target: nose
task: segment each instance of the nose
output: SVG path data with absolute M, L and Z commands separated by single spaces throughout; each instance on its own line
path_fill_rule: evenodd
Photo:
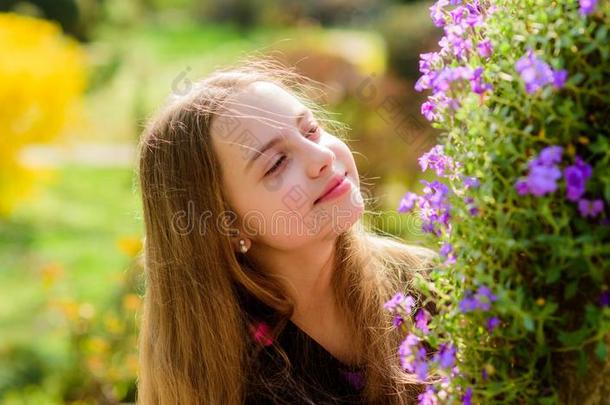
M 313 178 L 318 177 L 328 170 L 332 170 L 333 163 L 336 157 L 334 152 L 326 146 L 318 144 L 312 144 L 313 148 L 305 153 L 308 157 L 307 164 L 307 171 L 309 176 Z

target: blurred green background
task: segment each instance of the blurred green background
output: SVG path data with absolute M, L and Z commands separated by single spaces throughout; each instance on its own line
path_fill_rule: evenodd
M 169 93 L 187 90 L 190 82 L 250 54 L 271 55 L 305 75 L 327 86 L 326 94 L 318 101 L 350 128 L 349 139 L 361 174 L 364 193 L 374 201 L 364 219 L 381 230 L 415 241 L 420 237 L 416 218 L 395 213 L 399 200 L 406 189 L 418 189 L 417 157 L 435 144 L 435 133 L 419 112 L 423 97 L 412 89 L 418 74 L 418 54 L 434 49 L 440 35 L 428 18 L 429 1 L 318 0 L 312 1 L 247 0 L 213 1 L 173 0 L 44 0 L 27 2 L 0 0 L 0 42 L 3 48 L 0 66 L 0 350 L 0 404 L 103 403 L 134 403 L 137 371 L 136 335 L 142 288 L 141 244 L 142 224 L 134 167 L 135 147 L 144 123 Z

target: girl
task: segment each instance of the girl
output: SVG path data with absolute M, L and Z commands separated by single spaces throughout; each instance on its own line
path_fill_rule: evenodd
M 188 94 L 173 99 L 148 125 L 140 141 L 139 173 L 145 226 L 145 262 L 146 288 L 140 338 L 139 404 L 247 404 L 263 403 L 310 404 L 355 403 L 404 404 L 414 401 L 423 388 L 415 377 L 400 369 L 397 348 L 404 337 L 382 305 L 399 290 L 420 297 L 411 285 L 416 273 L 427 274 L 434 252 L 367 231 L 360 222 L 364 208 L 358 172 L 351 151 L 341 137 L 326 131 L 334 125 L 305 95 L 309 88 L 296 73 L 273 63 L 256 62 L 233 69 L 218 71 L 196 84 Z

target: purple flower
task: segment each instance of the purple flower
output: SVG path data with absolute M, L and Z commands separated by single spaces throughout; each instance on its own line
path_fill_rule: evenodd
M 419 199 L 420 216 L 422 223 L 422 231 L 429 233 L 433 233 L 438 236 L 442 235 L 441 229 L 444 228 L 449 231 L 450 227 L 449 220 L 451 216 L 450 211 L 451 207 L 448 201 L 448 196 L 449 190 L 447 186 L 437 181 L 429 182 L 422 180 L 420 181 L 427 186 L 424 189 L 424 195 Z
M 565 168 L 564 173 L 566 184 L 566 196 L 568 200 L 575 202 L 584 194 L 587 181 L 592 174 L 592 170 L 591 166 L 584 162 L 581 158 L 577 156 L 575 164 Z
M 598 301 L 600 306 L 603 307 L 608 307 L 610 304 L 610 293 L 607 291 L 605 291 L 601 293 Z
M 585 199 L 580 199 L 578 202 L 578 208 L 580 212 L 581 217 L 585 218 L 589 217 L 593 218 L 600 214 L 604 209 L 604 205 L 603 200 L 597 199 L 592 201 Z
M 475 177 L 464 176 L 462 180 L 464 185 L 466 189 L 471 188 L 476 188 L 480 185 L 480 181 Z
M 427 378 L 428 368 L 428 364 L 425 360 L 426 350 L 422 346 L 418 351 L 415 359 L 413 363 L 413 368 L 415 373 L 421 381 L 425 381 Z
M 491 306 L 491 302 L 497 301 L 497 297 L 493 294 L 492 294 L 490 289 L 487 286 L 481 285 L 477 291 L 475 297 L 478 303 L 477 305 L 479 309 L 481 309 L 485 311 L 489 310 Z
M 497 298 L 491 291 L 487 286 L 483 285 L 481 286 L 480 286 L 477 292 L 477 295 L 484 297 L 491 301 L 495 301 L 498 299 Z
M 561 178 L 561 171 L 555 166 L 535 166 L 531 169 L 527 179 L 528 191 L 535 196 L 539 197 L 555 191 L 557 187 L 556 181 Z
M 521 179 L 516 182 L 515 187 L 519 195 L 525 195 L 529 193 L 539 197 L 555 191 L 557 187 L 557 181 L 561 176 L 561 172 L 556 164 L 560 162 L 563 151 L 563 148 L 559 146 L 550 146 L 543 149 L 536 158 L 532 159 L 528 164 L 529 170 L 528 176 L 525 180 Z
M 553 74 L 553 86 L 558 89 L 563 88 L 567 79 L 568 74 L 567 70 L 560 70 L 558 71 L 554 71 Z
M 473 311 L 477 308 L 477 304 L 478 304 L 477 300 L 471 295 L 467 295 L 459 302 L 458 306 L 461 312 L 465 313 Z
M 594 12 L 597 6 L 597 0 L 579 0 L 580 10 L 579 8 L 579 13 L 583 16 L 585 16 L 590 14 Z
M 469 12 L 469 16 L 467 17 L 467 21 L 468 26 L 473 27 L 479 26 L 483 24 L 484 20 L 482 14 L 483 8 L 478 0 L 476 1 L 470 2 L 465 5 Z M 488 15 L 494 12 L 495 6 L 491 5 L 487 10 Z
M 394 327 L 399 327 L 404 321 L 403 317 L 399 314 L 395 314 L 393 318 L 392 323 Z
M 468 17 L 468 11 L 465 7 L 461 6 L 457 7 L 451 11 L 449 13 L 454 23 L 459 25 L 464 20 L 467 15 Z
M 462 165 L 453 161 L 453 159 L 445 155 L 442 145 L 436 145 L 429 151 L 425 153 L 417 159 L 423 172 L 429 168 L 436 170 L 436 175 L 440 177 L 445 177 L 453 175 L 456 169 Z
M 483 68 L 478 66 L 473 72 L 470 78 L 471 86 L 473 92 L 477 94 L 482 94 L 488 90 L 492 90 L 492 86 L 490 84 L 483 82 L 482 78 Z
M 522 196 L 528 194 L 529 192 L 529 188 L 526 180 L 518 180 L 515 185 L 515 189 L 516 189 L 518 194 Z
M 444 26 L 446 24 L 444 15 L 443 8 L 448 5 L 448 0 L 439 0 L 429 8 L 430 12 L 430 15 L 435 26 L 440 27 Z
M 429 53 L 424 53 L 420 54 L 420 58 L 419 67 L 421 73 L 426 74 L 430 72 L 431 70 L 431 65 L 435 64 L 437 62 L 441 59 L 439 54 L 436 52 L 431 52 Z
M 472 405 L 472 398 L 473 392 L 472 388 L 469 387 L 466 391 L 462 399 L 462 401 L 463 405 Z
M 429 318 L 430 320 L 429 313 L 423 308 L 419 310 L 418 311 L 415 316 L 415 322 L 416 320 L 415 326 L 421 330 L 425 335 L 429 334 L 429 330 L 428 326 Z
M 523 57 L 516 62 L 515 67 L 518 72 L 525 83 L 526 91 L 531 94 L 548 84 L 553 84 L 554 86 L 559 88 L 563 86 L 567 77 L 567 71 L 553 71 L 547 63 L 535 56 L 533 50 L 529 49 Z
M 410 313 L 415 303 L 414 297 L 410 296 L 405 296 L 402 292 L 397 293 L 389 300 L 384 304 L 384 309 L 394 312 L 399 307 L 403 309 L 406 313 Z
M 435 392 L 432 387 L 429 386 L 424 392 L 418 395 L 418 397 L 419 405 L 437 405 L 438 403 L 438 399 Z
M 446 257 L 453 251 L 453 248 L 451 244 L 447 242 L 445 242 L 442 246 L 439 253 L 440 253 L 441 256 Z
M 562 158 L 563 148 L 564 147 L 552 145 L 554 146 L 548 146 L 541 150 L 538 157 L 531 162 L 529 166 L 541 166 L 539 165 L 547 166 L 551 166 L 560 163 Z
M 441 46 L 441 55 L 453 54 L 458 60 L 464 60 L 472 48 L 472 41 L 468 38 L 464 38 L 464 27 L 457 25 L 450 25 L 444 27 L 445 35 L 439 42 L 439 46 Z
M 446 259 L 443 264 L 446 265 L 450 265 L 455 263 L 456 261 L 455 255 L 453 251 L 453 247 L 449 242 L 445 242 L 441 247 L 440 251 L 439 252 L 440 256 Z
M 435 112 L 436 108 L 433 102 L 429 101 L 427 101 L 422 104 L 421 108 L 421 112 L 424 117 L 429 121 L 432 121 L 437 118 Z
M 437 362 L 441 368 L 448 369 L 453 367 L 455 363 L 456 349 L 453 345 L 444 343 L 439 346 L 439 350 L 432 359 Z
M 489 333 L 492 333 L 495 328 L 500 325 L 500 320 L 497 316 L 493 316 L 487 320 L 486 327 Z
M 497 298 L 491 291 L 487 286 L 481 285 L 474 296 L 471 291 L 466 291 L 464 298 L 459 302 L 458 306 L 461 312 L 465 313 L 473 311 L 479 309 L 483 311 L 487 311 L 491 309 L 491 303 L 497 300 Z
M 399 205 L 397 211 L 401 213 L 405 213 L 410 212 L 418 201 L 420 197 L 416 194 L 411 192 L 407 192 L 402 198 Z
M 399 348 L 399 355 L 401 366 L 404 370 L 408 371 L 417 375 L 419 379 L 423 381 L 427 379 L 428 365 L 426 359 L 426 351 L 424 347 L 419 347 L 420 338 L 410 332 L 401 344 Z
M 416 82 L 414 86 L 414 89 L 418 92 L 420 92 L 427 89 L 430 89 L 431 83 L 434 79 L 435 78 L 437 73 L 435 71 L 431 71 L 422 75 Z
M 475 216 L 476 215 L 479 213 L 478 207 L 474 204 L 474 198 L 470 197 L 466 197 L 465 196 L 464 201 L 467 205 L 468 211 L 471 216 Z
M 489 58 L 493 52 L 493 47 L 490 40 L 486 39 L 482 41 L 477 45 L 477 50 L 480 56 L 484 58 Z
M 414 372 L 412 361 L 413 355 L 413 348 L 419 344 L 420 339 L 415 335 L 410 332 L 403 341 L 399 347 L 399 356 L 402 368 L 410 372 Z

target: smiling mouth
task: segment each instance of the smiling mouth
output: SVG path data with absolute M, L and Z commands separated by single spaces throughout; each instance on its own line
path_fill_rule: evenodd
M 313 203 L 313 205 L 316 205 L 318 202 L 324 198 L 339 186 L 345 182 L 347 177 L 347 172 L 345 172 L 342 179 L 335 185 L 330 189 L 323 195 L 316 199 Z

